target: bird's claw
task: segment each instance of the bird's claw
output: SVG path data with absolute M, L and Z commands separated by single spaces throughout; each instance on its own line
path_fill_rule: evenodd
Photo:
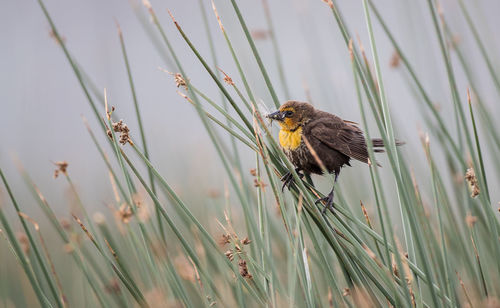
M 295 180 L 292 173 L 291 172 L 287 172 L 281 179 L 281 180 L 283 183 L 282 188 L 282 192 L 283 192 L 285 187 L 291 188 L 290 187 L 292 183 L 294 183 Z M 297 173 L 300 179 L 302 179 L 304 175 L 305 174 L 300 173 L 296 170 Z
M 324 203 L 324 207 L 322 211 L 322 214 L 326 214 L 326 209 L 330 210 L 333 214 L 334 210 L 333 203 L 334 197 L 334 193 L 332 192 L 334 191 L 330 192 L 328 196 L 321 198 L 320 198 L 315 201 L 315 204 L 322 203 Z

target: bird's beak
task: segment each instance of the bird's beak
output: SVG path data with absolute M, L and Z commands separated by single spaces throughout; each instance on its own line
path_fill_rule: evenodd
M 282 121 L 284 118 L 284 113 L 283 113 L 278 110 L 278 111 L 275 112 L 267 115 L 266 117 L 272 120 Z

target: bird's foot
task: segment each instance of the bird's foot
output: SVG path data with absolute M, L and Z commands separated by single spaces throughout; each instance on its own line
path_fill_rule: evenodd
M 282 188 L 282 192 L 283 192 L 285 187 L 286 187 L 290 188 L 291 184 L 295 182 L 295 180 L 292 173 L 291 172 L 287 172 L 281 179 L 281 180 L 283 183 Z M 297 169 L 296 171 L 300 179 L 304 178 L 304 174 L 300 173 Z
M 322 214 L 326 214 L 326 211 L 327 209 L 334 213 L 333 201 L 334 199 L 334 191 L 332 190 L 326 197 L 320 198 L 315 201 L 315 204 L 322 203 L 324 204 L 324 207 L 322 211 Z

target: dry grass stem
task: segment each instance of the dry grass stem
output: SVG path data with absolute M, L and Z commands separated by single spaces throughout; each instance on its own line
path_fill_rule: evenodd
M 334 7 L 333 1 L 331 0 L 321 0 L 329 6 L 329 7 L 333 9 Z
M 81 228 L 90 240 L 95 243 L 95 240 L 93 236 L 88 230 L 82 222 L 76 215 L 72 215 L 75 221 L 79 224 Z
M 215 1 L 211 0 L 212 8 L 216 17 L 217 20 L 220 28 L 223 33 L 225 33 L 225 30 L 222 23 L 219 15 L 214 2 Z

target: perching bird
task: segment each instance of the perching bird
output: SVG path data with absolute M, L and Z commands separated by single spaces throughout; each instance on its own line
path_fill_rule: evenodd
M 350 160 L 355 159 L 365 163 L 369 163 L 369 155 L 363 132 L 357 127 L 356 123 L 344 120 L 332 114 L 315 109 L 310 103 L 295 101 L 287 101 L 275 112 L 266 116 L 280 124 L 279 142 L 288 159 L 294 164 L 296 172 L 302 177 L 301 171 L 306 174 L 323 174 L 323 167 L 329 173 L 334 173 L 336 182 L 342 167 L 346 165 L 350 166 Z M 334 186 L 327 197 L 317 200 L 316 202 L 325 201 L 325 209 L 333 210 Z M 283 185 L 282 189 L 293 182 L 293 175 L 289 172 L 282 177 Z M 383 139 L 372 139 L 373 148 L 384 147 Z M 375 152 L 384 152 L 384 149 L 374 149 Z M 404 142 L 396 141 L 397 146 Z

